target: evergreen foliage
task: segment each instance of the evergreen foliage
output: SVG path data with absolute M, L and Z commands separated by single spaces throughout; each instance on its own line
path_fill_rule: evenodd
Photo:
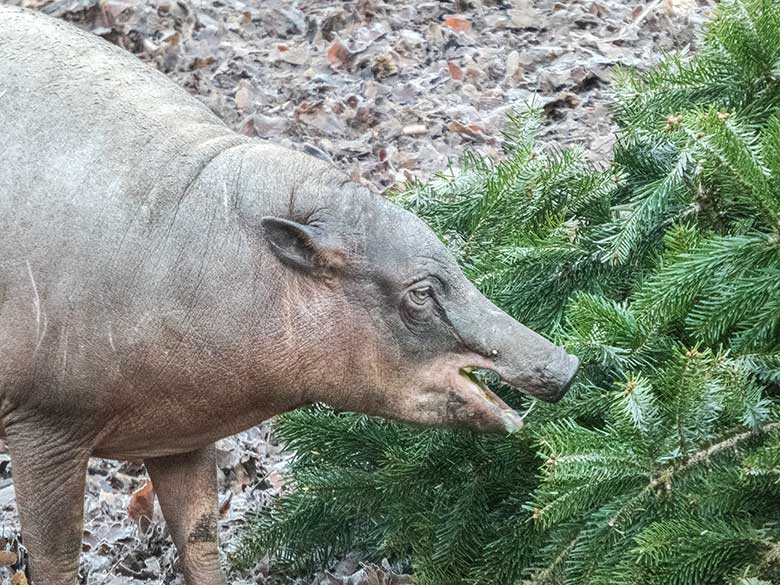
M 697 56 L 671 55 L 647 74 L 621 70 L 616 77 L 615 117 L 621 129 L 610 168 L 594 169 L 580 151 L 543 148 L 537 144 L 538 111 L 516 116 L 506 137 L 506 157 L 498 162 L 467 155 L 461 170 L 409 188 L 398 200 L 427 220 L 457 256 L 467 274 L 487 296 L 518 319 L 562 343 L 584 362 L 579 380 L 561 404 L 535 404 L 525 431 L 507 437 L 415 428 L 318 407 L 282 416 L 276 430 L 298 454 L 291 470 L 292 491 L 255 516 L 234 561 L 246 565 L 269 552 L 291 573 L 320 568 L 349 549 L 410 564 L 419 585 L 595 584 L 763 585 L 780 582 L 780 129 L 780 7 L 773 0 L 725 0 L 707 27 Z M 505 388 L 496 389 L 511 405 L 525 409 L 533 402 Z

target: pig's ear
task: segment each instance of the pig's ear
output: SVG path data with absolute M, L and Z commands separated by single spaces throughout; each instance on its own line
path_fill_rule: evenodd
M 333 243 L 329 237 L 318 228 L 275 217 L 263 217 L 260 222 L 266 239 L 271 249 L 282 262 L 305 271 L 320 273 L 335 273 L 344 267 L 346 258 L 342 249 Z

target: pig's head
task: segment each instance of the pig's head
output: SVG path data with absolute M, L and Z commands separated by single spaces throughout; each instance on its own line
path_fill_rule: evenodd
M 342 192 L 331 197 L 318 197 L 318 205 L 297 217 L 264 217 L 260 223 L 267 244 L 290 277 L 306 280 L 307 298 L 298 300 L 316 308 L 319 321 L 312 324 L 334 355 L 322 368 L 339 367 L 339 378 L 333 384 L 323 371 L 321 390 L 312 398 L 336 407 L 425 425 L 458 426 L 483 431 L 514 431 L 522 426 L 522 419 L 472 373 L 477 369 L 493 370 L 505 383 L 545 401 L 557 401 L 565 394 L 577 370 L 578 360 L 507 315 L 483 296 L 466 278 L 445 246 L 420 219 L 384 199 L 351 186 L 352 196 L 347 196 Z

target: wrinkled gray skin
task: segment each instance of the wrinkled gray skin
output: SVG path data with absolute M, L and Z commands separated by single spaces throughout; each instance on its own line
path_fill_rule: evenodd
M 462 373 L 473 367 L 491 368 L 510 384 L 548 401 L 561 398 L 575 372 L 578 361 L 497 309 L 468 282 L 434 234 L 414 216 L 358 186 L 320 160 L 234 134 L 205 107 L 160 74 L 119 49 L 57 20 L 0 6 L 0 425 L 10 447 L 23 533 L 36 585 L 73 585 L 77 576 L 85 471 L 89 455 L 145 460 L 190 585 L 223 585 L 218 555 L 214 441 L 288 410 L 315 402 L 421 424 L 465 427 L 482 431 L 516 430 L 522 422 L 504 403 Z

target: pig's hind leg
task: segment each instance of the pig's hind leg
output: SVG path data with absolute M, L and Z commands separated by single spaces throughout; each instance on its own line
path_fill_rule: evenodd
M 91 448 L 67 431 L 37 420 L 26 419 L 22 423 L 6 424 L 6 433 L 12 464 L 12 472 L 21 524 L 23 542 L 28 552 L 33 585 L 74 585 L 77 579 L 83 526 L 83 508 L 86 471 Z
M 193 452 L 145 460 L 145 464 L 149 473 L 168 527 L 177 548 L 186 583 L 190 585 L 226 585 L 226 580 L 220 566 L 218 540 L 218 501 L 216 471 L 216 456 L 214 444 Z

